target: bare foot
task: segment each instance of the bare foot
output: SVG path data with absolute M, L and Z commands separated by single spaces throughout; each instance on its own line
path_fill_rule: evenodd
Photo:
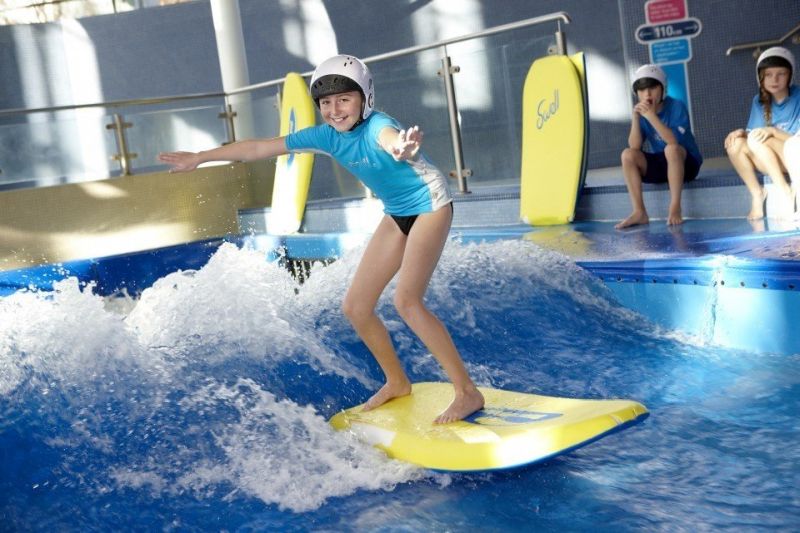
M 762 188 L 759 196 L 752 197 L 751 202 L 751 210 L 747 217 L 748 220 L 756 220 L 764 218 L 764 206 L 766 202 L 767 194 L 766 189 Z
M 678 206 L 677 209 L 670 209 L 668 214 L 667 225 L 671 226 L 674 225 L 679 225 L 683 223 L 683 221 L 680 206 Z
M 368 400 L 363 406 L 362 411 L 369 411 L 374 409 L 394 398 L 409 395 L 412 390 L 411 383 L 407 380 L 404 382 L 395 384 L 393 383 L 387 383 Z
M 440 414 L 434 421 L 434 424 L 444 424 L 461 420 L 484 407 L 484 397 L 477 388 L 473 388 L 467 391 L 459 392 L 457 391 L 454 399 L 445 411 Z
M 622 229 L 631 226 L 649 223 L 649 218 L 646 212 L 640 211 L 635 211 L 625 219 L 615 225 L 615 229 Z

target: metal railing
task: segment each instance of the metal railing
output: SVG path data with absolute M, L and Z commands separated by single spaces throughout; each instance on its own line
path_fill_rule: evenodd
M 800 44 L 800 24 L 794 27 L 794 28 L 778 39 L 762 41 L 733 45 L 726 50 L 726 56 L 730 56 L 734 52 L 742 50 L 748 50 L 753 49 L 753 56 L 757 58 L 761 53 L 763 47 L 779 46 L 786 42 L 790 38 L 792 38 L 792 43 L 796 44 Z
M 436 49 L 441 51 L 441 67 L 437 73 L 443 79 L 444 83 L 451 142 L 455 167 L 449 174 L 458 180 L 459 192 L 469 193 L 467 181 L 473 173 L 464 160 L 459 119 L 459 113 L 453 76 L 460 72 L 460 67 L 453 64 L 447 46 L 459 43 L 546 23 L 556 22 L 555 45 L 547 52 L 566 54 L 565 37 L 561 30 L 561 23 L 570 23 L 569 15 L 563 11 L 531 18 L 428 44 L 415 46 L 364 58 L 365 63 L 374 63 Z M 106 130 L 113 131 L 117 153 L 110 157 L 119 163 L 121 175 L 132 174 L 131 161 L 138 156 L 129 151 L 128 131 L 136 125 L 126 118 L 123 109 L 140 106 L 153 106 L 200 100 L 223 99 L 222 110 L 216 117 L 225 121 L 225 140 L 222 144 L 236 141 L 235 118 L 240 111 L 235 110 L 229 99 L 232 96 L 280 86 L 284 81 L 284 77 L 242 87 L 232 91 L 217 93 L 208 93 L 124 100 L 83 104 L 22 109 L 0 110 L 0 119 L 16 116 L 92 109 L 111 110 L 111 122 L 104 125 Z M 312 71 L 301 74 L 309 78 Z
M 466 41 L 494 35 L 517 29 L 550 22 L 557 22 L 556 41 L 557 49 L 553 51 L 560 54 L 566 54 L 566 41 L 560 27 L 560 22 L 569 23 L 570 19 L 566 12 L 558 12 L 550 14 L 492 27 L 481 31 L 428 44 L 415 46 L 361 59 L 368 64 L 406 56 L 429 50 L 440 49 L 442 67 L 437 73 L 444 81 L 455 168 L 448 173 L 458 180 L 459 189 L 461 193 L 468 193 L 467 178 L 472 175 L 472 171 L 466 167 L 464 160 L 461 139 L 461 131 L 458 119 L 458 109 L 452 76 L 460 71 L 460 67 L 453 65 L 446 46 Z M 228 93 L 233 94 L 267 87 L 282 83 L 283 79 L 249 85 Z M 313 70 L 302 74 L 305 77 L 311 77 Z

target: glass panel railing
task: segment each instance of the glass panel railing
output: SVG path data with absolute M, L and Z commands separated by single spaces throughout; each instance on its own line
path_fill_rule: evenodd
M 0 125 L 0 187 L 14 187 L 37 186 L 105 178 L 117 167 L 110 158 L 114 151 L 113 144 L 109 148 L 105 126 L 110 121 L 101 109 L 82 109 L 50 113 L 34 114 L 25 116 L 26 122 Z
M 162 169 L 164 167 L 156 159 L 159 152 L 176 150 L 191 151 L 207 150 L 221 145 L 227 141 L 227 133 L 224 119 L 218 116 L 225 109 L 219 105 L 212 105 L 180 109 L 169 109 L 127 114 L 123 115 L 124 121 L 131 125 L 126 130 L 128 152 L 137 155 L 130 160 L 133 173 L 138 173 Z M 116 154 L 116 146 L 112 144 L 113 150 Z
M 542 27 L 534 35 L 508 31 L 568 18 L 565 13 L 555 13 L 428 45 L 401 50 L 370 59 L 370 66 L 375 76 L 377 109 L 385 111 L 407 126 L 418 124 L 426 134 L 422 149 L 445 174 L 455 176 L 458 167 L 468 170 L 469 179 L 452 178 L 452 188 L 518 183 L 521 133 L 521 102 L 524 79 L 533 60 L 547 54 L 555 38 Z M 231 130 L 230 111 L 235 112 L 236 139 L 279 135 L 279 113 L 276 96 L 280 79 L 242 89 L 223 100 L 223 94 L 193 95 L 70 107 L 0 111 L 0 187 L 33 186 L 107 178 L 128 171 L 134 173 L 165 168 L 156 163 L 157 152 L 169 150 L 204 150 L 228 142 Z M 316 158 L 309 200 L 365 196 L 365 190 L 350 173 L 325 156 Z M 441 60 L 446 51 L 457 71 L 452 78 L 458 112 L 449 112 L 448 92 Z M 120 144 L 126 144 L 126 154 L 137 154 L 122 165 L 111 158 L 120 154 Z M 456 132 L 451 131 L 451 115 L 456 123 Z M 461 147 L 454 147 L 454 140 L 461 138 Z
M 103 179 L 121 174 L 121 166 L 118 160 L 119 146 L 115 129 L 108 127 L 115 124 L 115 114 L 108 109 L 95 107 L 25 115 L 26 122 L 0 125 L 0 188 L 13 188 L 39 186 Z M 206 105 L 188 108 L 148 110 L 134 113 L 140 109 L 135 107 L 118 110 L 119 122 L 123 124 L 131 173 L 160 170 L 164 167 L 156 162 L 158 152 L 169 150 L 204 150 L 223 144 L 227 139 L 226 121 L 218 116 L 223 110 L 222 105 Z
M 521 144 L 522 95 L 525 78 L 532 63 L 536 59 L 547 55 L 549 46 L 553 43 L 552 35 L 535 38 L 511 40 L 507 33 L 448 46 L 448 52 L 459 71 L 454 78 L 461 130 L 462 144 L 466 167 L 472 171 L 469 181 L 470 187 L 494 185 L 515 185 L 519 183 Z
M 272 87 L 256 91 L 251 94 L 235 95 L 238 99 L 231 102 L 237 115 L 237 126 L 236 137 L 238 141 L 247 138 L 270 138 L 278 136 L 280 131 L 280 110 L 278 106 L 278 87 Z

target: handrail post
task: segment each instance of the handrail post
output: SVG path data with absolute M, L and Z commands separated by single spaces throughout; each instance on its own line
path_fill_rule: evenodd
M 106 129 L 115 131 L 115 136 L 118 153 L 111 156 L 111 159 L 119 162 L 121 171 L 121 175 L 126 176 L 132 174 L 130 166 L 130 160 L 138 157 L 138 153 L 129 153 L 128 150 L 126 135 L 124 130 L 132 126 L 132 123 L 124 121 L 122 116 L 118 113 L 113 113 L 113 123 L 107 124 Z
M 237 112 L 233 110 L 232 104 L 228 103 L 226 98 L 225 109 L 226 110 L 218 114 L 218 118 L 225 119 L 226 128 L 227 142 L 222 144 L 228 144 L 236 142 L 235 122 L 234 119 L 237 115 Z
M 463 194 L 469 193 L 467 185 L 467 177 L 472 175 L 471 169 L 465 167 L 463 156 L 462 143 L 460 125 L 458 119 L 458 110 L 453 80 L 453 74 L 459 72 L 461 68 L 452 66 L 451 60 L 447 53 L 446 46 L 442 46 L 442 69 L 437 73 L 442 76 L 444 80 L 451 136 L 455 165 L 455 170 L 451 170 L 449 175 L 458 179 L 459 192 Z
M 567 49 L 566 38 L 564 33 L 561 29 L 561 24 L 559 20 L 557 23 L 557 30 L 555 34 L 557 53 L 559 55 L 567 55 Z

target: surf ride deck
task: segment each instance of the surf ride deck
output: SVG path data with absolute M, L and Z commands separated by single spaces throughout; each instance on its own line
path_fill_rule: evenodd
M 591 400 L 551 397 L 480 387 L 486 401 L 486 406 L 463 421 L 436 426 L 431 421 L 449 405 L 453 392 L 451 383 L 414 383 L 411 395 L 395 399 L 372 411 L 362 412 L 363 404 L 338 413 L 329 422 L 338 430 L 349 429 L 364 441 L 383 450 L 391 457 L 431 469 L 446 471 L 481 471 L 512 468 L 539 462 L 579 447 L 644 419 L 649 413 L 644 406 L 632 400 Z

